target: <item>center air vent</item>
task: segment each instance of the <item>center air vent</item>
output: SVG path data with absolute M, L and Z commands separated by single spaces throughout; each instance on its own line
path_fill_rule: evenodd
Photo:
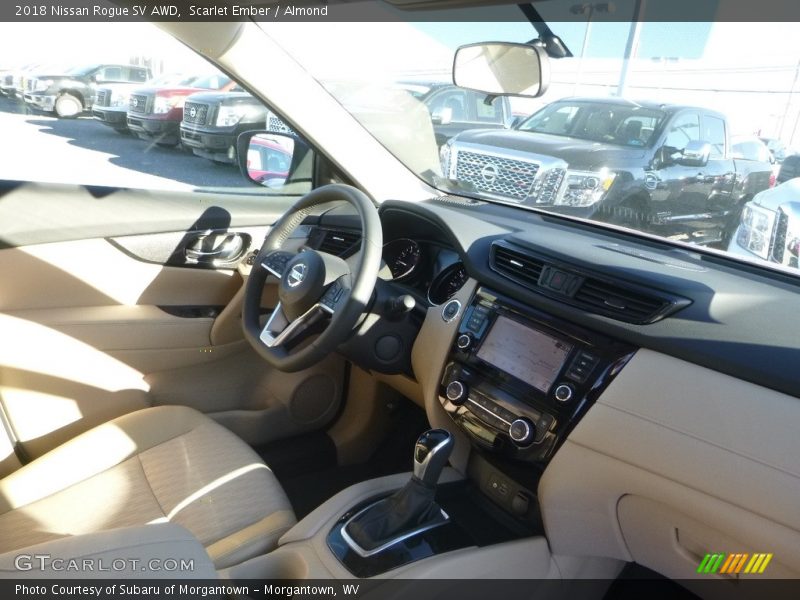
M 361 238 L 360 233 L 351 231 L 333 230 L 317 230 L 312 237 L 316 238 L 309 245 L 320 251 L 342 257 L 347 257 L 356 249 L 355 246 L 360 242 Z
M 546 263 L 532 256 L 512 249 L 505 245 L 493 244 L 491 249 L 490 262 L 491 267 L 496 271 L 529 287 L 534 287 L 538 286 L 539 279 Z
M 587 277 L 574 295 L 574 299 L 577 303 L 598 313 L 607 315 L 619 320 L 634 323 L 650 323 L 662 316 L 664 312 L 671 308 L 673 304 L 670 300 L 647 293 L 643 293 L 621 285 Z
M 625 281 L 616 281 L 610 278 L 599 279 L 596 275 L 572 266 L 567 266 L 501 241 L 493 243 L 490 252 L 490 267 L 495 271 L 537 293 L 557 298 L 563 302 L 586 310 L 590 312 L 626 322 L 638 324 L 646 324 L 654 322 L 689 304 L 689 300 L 641 285 Z

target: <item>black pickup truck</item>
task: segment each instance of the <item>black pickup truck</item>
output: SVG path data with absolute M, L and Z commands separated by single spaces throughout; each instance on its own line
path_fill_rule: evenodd
M 456 189 L 573 216 L 604 221 L 686 241 L 703 244 L 726 243 L 737 226 L 742 206 L 770 184 L 769 164 L 733 159 L 726 118 L 718 112 L 698 107 L 611 98 L 597 99 L 567 98 L 550 104 L 509 130 L 471 130 L 453 137 L 441 150 L 443 174 Z
M 220 164 L 232 164 L 236 162 L 236 141 L 239 135 L 245 131 L 257 129 L 288 133 L 293 133 L 290 128 L 271 112 L 256 98 L 246 92 L 233 91 L 229 92 L 200 92 L 193 94 L 186 99 L 180 130 L 181 143 L 196 155 Z
M 117 64 L 92 64 L 77 67 L 61 73 L 49 74 L 38 73 L 33 77 L 26 80 L 24 92 L 24 101 L 32 108 L 47 112 L 55 112 L 60 118 L 71 118 L 79 115 L 86 110 L 91 110 L 94 100 L 97 83 L 133 83 L 142 84 L 152 77 L 149 68 L 140 66 Z

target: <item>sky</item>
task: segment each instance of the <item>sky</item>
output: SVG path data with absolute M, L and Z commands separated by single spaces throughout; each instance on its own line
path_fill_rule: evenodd
M 797 94 L 787 94 L 798 71 L 800 40 L 796 23 L 672 23 L 644 22 L 627 96 L 686 101 L 722 110 L 730 116 L 737 133 L 762 132 L 800 145 L 800 82 L 796 85 Z M 509 10 L 510 22 L 442 23 L 375 23 L 367 24 L 290 23 L 268 24 L 269 31 L 285 42 L 312 71 L 333 79 L 355 74 L 366 80 L 389 79 L 394 76 L 447 79 L 454 49 L 461 44 L 492 39 L 526 42 L 537 35 L 530 23 L 520 22 L 514 6 L 497 10 Z M 204 61 L 149 23 L 56 24 L 52 23 L 0 23 L 0 67 L 54 60 L 52 48 L 60 48 L 56 60 L 67 65 L 101 61 L 126 61 L 138 53 L 166 57 L 164 71 L 203 71 Z M 614 14 L 594 14 L 589 28 L 587 20 L 549 20 L 552 30 L 563 39 L 577 57 L 551 62 L 553 74 L 551 89 L 543 99 L 518 103 L 521 112 L 530 112 L 545 103 L 566 95 L 606 95 L 615 93 L 630 24 L 624 21 L 634 0 L 618 0 Z M 588 30 L 589 38 L 584 61 L 578 57 Z M 59 37 L 68 37 L 69 43 L 55 44 Z M 559 2 L 541 4 L 542 10 Z M 47 38 L 47 45 L 32 42 Z

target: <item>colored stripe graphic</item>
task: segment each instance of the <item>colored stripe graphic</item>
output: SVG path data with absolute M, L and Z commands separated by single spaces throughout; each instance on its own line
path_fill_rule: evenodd
M 773 553 L 767 553 L 757 572 L 762 574 L 773 557 Z
M 732 554 L 730 554 L 725 561 L 722 566 L 720 570 L 720 573 L 726 573 L 730 567 L 732 563 L 735 564 L 735 559 L 736 555 Z
M 710 560 L 711 556 L 710 554 L 706 554 L 700 563 L 698 567 L 696 572 L 698 573 L 702 573 L 706 572 L 705 569 Z
M 697 569 L 696 573 L 711 574 L 738 574 L 742 573 L 749 574 L 762 574 L 774 556 L 773 553 L 735 553 L 731 554 L 721 553 L 709 553 L 704 556 Z

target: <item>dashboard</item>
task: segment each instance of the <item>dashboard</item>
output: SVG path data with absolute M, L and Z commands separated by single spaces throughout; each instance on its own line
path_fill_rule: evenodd
M 783 299 L 796 304 L 796 284 L 773 274 L 730 265 L 714 255 L 676 248 L 648 238 L 498 205 L 449 197 L 416 204 L 389 200 L 379 208 L 384 238 L 383 261 L 376 303 L 385 307 L 406 294 L 417 302 L 407 320 L 393 316 L 370 324 L 371 330 L 356 336 L 346 355 L 369 370 L 415 376 L 408 359 L 426 311 L 437 309 L 444 321 L 455 319 L 457 334 L 443 361 L 437 396 L 445 412 L 467 433 L 474 443 L 513 460 L 545 464 L 591 406 L 640 348 L 654 350 L 792 395 L 800 395 L 800 385 L 789 366 L 796 357 L 793 340 L 779 341 L 786 334 L 750 310 L 753 298 Z M 357 217 L 335 210 L 319 218 L 322 225 L 357 231 Z M 472 279 L 477 290 L 465 304 L 450 300 Z M 397 349 L 389 360 L 377 360 L 388 344 Z M 759 353 L 740 351 L 759 344 Z
M 398 373 L 401 393 L 417 385 L 431 426 L 446 428 L 460 437 L 451 463 L 469 476 L 492 501 L 516 518 L 535 520 L 539 507 L 553 552 L 581 554 L 590 540 L 596 555 L 635 561 L 677 579 L 695 572 L 698 563 L 692 557 L 711 548 L 779 546 L 788 573 L 800 573 L 800 564 L 794 559 L 800 528 L 795 501 L 798 490 L 796 424 L 800 416 L 799 335 L 800 288 L 796 278 L 641 235 L 501 205 L 449 197 L 419 203 L 386 201 L 380 207 L 388 275 L 376 285 L 376 303 L 408 293 L 419 301 L 410 323 L 390 317 L 381 332 L 380 319 L 371 328 L 377 337 L 357 340 L 367 351 L 345 355 L 375 373 Z M 385 370 L 372 360 L 381 336 L 401 336 L 404 355 L 412 356 L 405 368 Z M 430 287 L 453 264 L 463 265 L 467 282 L 451 296 L 459 281 L 439 297 L 428 299 Z M 320 218 L 322 226 L 357 227 L 355 216 L 333 211 Z M 771 501 L 765 506 L 760 490 L 771 489 Z M 676 531 L 690 546 L 675 544 Z

